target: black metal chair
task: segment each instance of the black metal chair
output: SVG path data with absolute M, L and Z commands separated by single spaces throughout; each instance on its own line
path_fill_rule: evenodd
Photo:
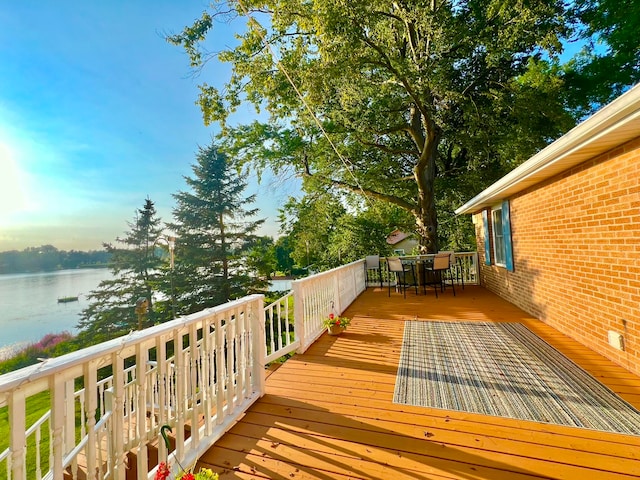
M 389 283 L 389 291 L 388 295 L 390 296 L 391 290 L 391 281 L 392 273 L 395 277 L 396 281 L 396 289 L 401 288 L 403 291 L 404 298 L 406 298 L 406 291 L 409 286 L 415 286 L 416 296 L 418 293 L 418 284 L 413 263 L 403 263 L 398 257 L 387 258 L 387 267 L 389 274 L 388 279 Z
M 440 287 L 440 291 L 444 292 L 445 285 L 447 280 L 447 271 L 449 273 L 451 257 L 449 253 L 439 253 L 434 256 L 431 265 L 425 264 L 423 271 L 424 272 L 423 283 L 425 294 L 427 285 L 434 287 L 436 298 L 438 298 L 438 287 Z M 454 282 L 451 279 L 450 283 L 452 287 L 454 296 L 456 295 Z
M 380 266 L 380 257 L 377 255 L 373 255 L 365 257 L 365 266 L 366 278 L 365 276 L 366 284 L 367 288 L 377 276 L 380 284 L 380 289 L 383 286 L 382 281 L 382 272 Z
M 462 285 L 462 289 L 464 290 L 464 280 L 463 265 L 461 259 L 456 256 L 454 251 L 441 251 L 438 253 L 445 253 L 450 255 L 450 265 L 449 272 L 447 272 L 447 277 L 451 282 L 455 281 L 458 285 Z

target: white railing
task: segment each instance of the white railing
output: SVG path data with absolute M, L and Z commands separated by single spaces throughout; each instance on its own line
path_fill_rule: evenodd
M 455 252 L 456 259 L 460 268 L 459 271 L 461 275 L 460 279 L 453 277 L 457 284 L 473 285 L 480 285 L 478 262 L 478 256 L 477 252 Z M 381 263 L 381 272 L 384 282 L 388 282 L 387 276 L 386 259 L 383 257 L 380 259 Z M 427 259 L 434 256 L 432 253 L 427 255 L 414 255 L 402 256 L 403 259 L 411 259 L 415 258 L 422 259 Z
M 340 314 L 349 306 L 366 287 L 365 280 L 364 260 L 359 260 L 349 264 L 316 275 L 292 282 L 294 298 L 294 314 L 296 321 L 296 338 L 300 343 L 298 352 L 303 353 L 325 330 L 322 324 L 323 320 L 331 313 Z
M 300 341 L 294 337 L 295 327 L 294 311 L 293 306 L 294 299 L 293 292 L 289 292 L 284 296 L 269 305 L 265 309 L 265 315 L 266 345 L 267 355 L 265 359 L 265 363 L 269 363 L 283 356 L 296 350 L 300 346 Z
M 478 256 L 477 252 L 456 252 L 455 255 L 458 262 L 461 267 L 461 270 L 465 285 L 480 285 L 479 271 L 480 271 L 478 264 Z
M 96 479 L 124 479 L 126 465 L 135 461 L 139 479 L 152 479 L 155 473 L 155 465 L 149 472 L 148 459 L 152 448 L 161 460 L 178 458 L 183 466 L 192 465 L 264 392 L 264 364 L 295 350 L 302 352 L 323 333 L 322 320 L 332 311 L 339 314 L 365 289 L 364 259 L 293 283 L 293 291 L 264 308 L 263 295 L 254 295 L 172 321 L 0 376 L 0 408 L 7 408 L 10 427 L 9 447 L 0 452 L 0 479 L 75 479 L 93 471 Z M 27 401 L 34 398 L 52 408 L 33 424 L 27 425 Z M 175 447 L 170 453 L 158 438 L 162 425 L 170 425 L 175 433 Z
M 7 407 L 10 427 L 9 448 L 0 453 L 0 461 L 5 463 L 0 476 L 11 479 L 50 479 L 77 478 L 87 472 L 96 472 L 91 478 L 124 480 L 126 460 L 137 462 L 138 479 L 153 478 L 154 469 L 149 473 L 147 460 L 151 449 L 158 449 L 159 459 L 166 459 L 168 454 L 163 442 L 158 442 L 159 427 L 168 423 L 175 431 L 175 448 L 170 458 L 178 457 L 183 465 L 190 465 L 215 442 L 264 391 L 264 319 L 263 296 L 253 295 L 57 358 L 0 376 L 0 407 Z M 48 402 L 52 410 L 32 425 L 26 426 L 27 399 L 40 397 L 40 402 Z M 75 392 L 76 382 L 84 387 Z M 80 427 L 76 428 L 76 419 L 80 419 Z

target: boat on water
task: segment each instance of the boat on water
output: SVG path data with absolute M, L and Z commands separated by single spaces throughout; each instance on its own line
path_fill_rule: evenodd
M 59 297 L 57 300 L 58 303 L 66 303 L 71 302 L 78 301 L 79 297 L 79 295 L 77 296 L 73 296 Z

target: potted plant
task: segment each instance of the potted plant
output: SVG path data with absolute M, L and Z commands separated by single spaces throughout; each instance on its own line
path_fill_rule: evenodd
M 345 317 L 338 316 L 332 313 L 323 321 L 323 325 L 327 328 L 328 335 L 338 335 L 348 327 L 351 321 L 349 318 Z

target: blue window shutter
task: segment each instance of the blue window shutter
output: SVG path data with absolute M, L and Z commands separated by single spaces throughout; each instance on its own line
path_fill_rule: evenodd
M 503 235 L 505 251 L 505 257 L 506 269 L 509 271 L 514 271 L 514 266 L 512 246 L 511 228 L 510 221 L 509 201 L 505 199 L 502 203 L 502 219 Z
M 491 255 L 490 242 L 489 223 L 488 216 L 488 212 L 486 209 L 482 211 L 482 215 L 484 234 L 485 263 L 487 265 L 491 265 Z

